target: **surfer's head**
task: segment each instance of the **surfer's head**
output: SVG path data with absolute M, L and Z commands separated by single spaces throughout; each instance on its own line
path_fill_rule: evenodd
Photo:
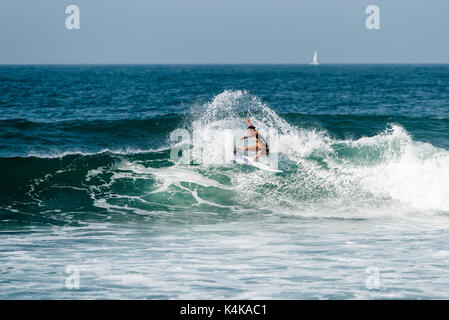
M 256 131 L 256 130 L 255 126 L 250 125 L 250 126 L 247 127 L 248 133 L 250 134 Z

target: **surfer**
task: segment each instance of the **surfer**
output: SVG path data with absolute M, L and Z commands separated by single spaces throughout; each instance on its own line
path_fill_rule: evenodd
M 256 156 L 254 157 L 253 161 L 257 161 L 260 156 L 263 155 L 269 156 L 269 149 L 268 144 L 265 138 L 257 131 L 255 127 L 250 121 L 248 117 L 244 120 L 248 125 L 247 129 L 248 135 L 241 138 L 240 140 L 242 140 L 247 139 L 253 137 L 256 143 L 256 144 L 251 146 L 237 147 L 238 150 L 250 151 L 254 151 L 256 152 Z

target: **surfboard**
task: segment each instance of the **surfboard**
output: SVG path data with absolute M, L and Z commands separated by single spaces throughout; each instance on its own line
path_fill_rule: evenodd
M 283 171 L 277 169 L 271 168 L 268 164 L 261 161 L 253 161 L 253 158 L 251 157 L 246 156 L 240 153 L 235 153 L 235 154 L 234 158 L 237 163 L 249 165 L 265 171 L 274 172 L 281 172 Z

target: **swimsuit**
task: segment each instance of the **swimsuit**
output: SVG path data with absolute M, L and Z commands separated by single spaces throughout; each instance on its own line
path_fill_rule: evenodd
M 265 139 L 261 136 L 259 138 L 259 135 L 257 131 L 256 132 L 255 139 L 256 143 L 256 147 L 260 144 L 264 146 L 267 157 L 269 153 L 269 149 L 268 144 Z

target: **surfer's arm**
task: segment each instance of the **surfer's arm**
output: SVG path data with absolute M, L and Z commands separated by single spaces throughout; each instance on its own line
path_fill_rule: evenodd
M 249 126 L 253 126 L 253 125 L 250 121 L 248 117 L 246 117 L 245 121 L 248 125 Z
M 253 134 L 246 136 L 243 137 L 239 140 L 242 140 L 252 137 L 256 135 L 256 133 L 253 133 Z

